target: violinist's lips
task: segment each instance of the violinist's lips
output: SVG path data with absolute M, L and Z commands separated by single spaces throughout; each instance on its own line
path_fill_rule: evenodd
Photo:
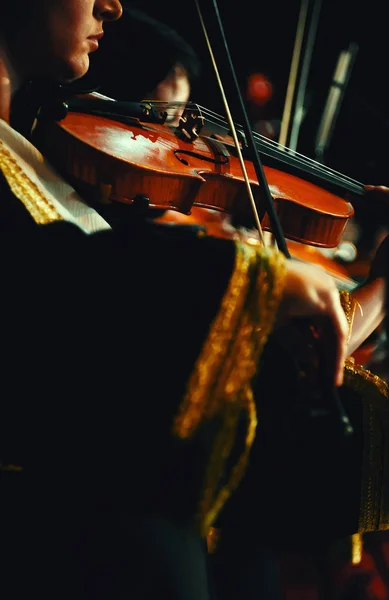
M 99 46 L 99 40 L 103 37 L 104 33 L 102 31 L 101 33 L 91 36 L 88 37 L 88 40 L 92 42 L 93 48 L 95 50 L 97 50 Z
M 98 41 L 99 40 L 104 36 L 104 32 L 102 32 L 98 33 L 99 34 L 89 36 L 88 39 L 94 40 Z

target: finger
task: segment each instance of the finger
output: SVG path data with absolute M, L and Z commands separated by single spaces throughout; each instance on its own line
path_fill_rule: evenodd
M 389 191 L 389 187 L 384 185 L 365 185 L 364 187 L 365 191 L 370 192 L 378 191 L 379 192 L 384 192 L 388 193 Z
M 381 197 L 387 201 L 387 199 L 389 196 L 389 187 L 382 185 L 365 185 L 364 188 L 366 193 L 374 197 Z
M 0 54 L 0 119 L 9 122 L 10 110 L 10 102 L 11 96 L 10 85 L 10 81 L 8 73 L 6 69 L 4 62 Z

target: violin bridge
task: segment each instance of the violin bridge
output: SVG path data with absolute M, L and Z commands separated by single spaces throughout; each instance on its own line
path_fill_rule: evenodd
M 178 123 L 177 129 L 186 140 L 191 142 L 195 140 L 199 135 L 204 124 L 204 118 L 198 111 L 194 111 L 191 109 L 186 109 L 183 113 L 179 120 L 179 125 Z

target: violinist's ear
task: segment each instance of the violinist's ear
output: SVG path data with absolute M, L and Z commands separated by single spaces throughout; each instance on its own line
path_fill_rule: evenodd
M 10 113 L 10 105 L 11 97 L 10 84 L 10 80 L 8 72 L 4 61 L 1 54 L 1 48 L 0 51 L 0 119 L 4 120 L 9 123 Z

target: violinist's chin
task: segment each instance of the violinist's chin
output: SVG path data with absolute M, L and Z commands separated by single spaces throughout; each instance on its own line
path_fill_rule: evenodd
M 90 45 L 90 52 L 92 52 L 96 51 L 99 47 L 99 45 L 98 40 L 90 38 L 88 38 L 88 41 Z
M 69 57 L 66 61 L 58 60 L 55 63 L 50 69 L 51 77 L 58 82 L 66 84 L 78 79 L 85 75 L 89 68 L 89 55 L 92 51 L 92 44 L 87 43 L 84 47 L 82 52 L 78 52 L 73 56 Z

